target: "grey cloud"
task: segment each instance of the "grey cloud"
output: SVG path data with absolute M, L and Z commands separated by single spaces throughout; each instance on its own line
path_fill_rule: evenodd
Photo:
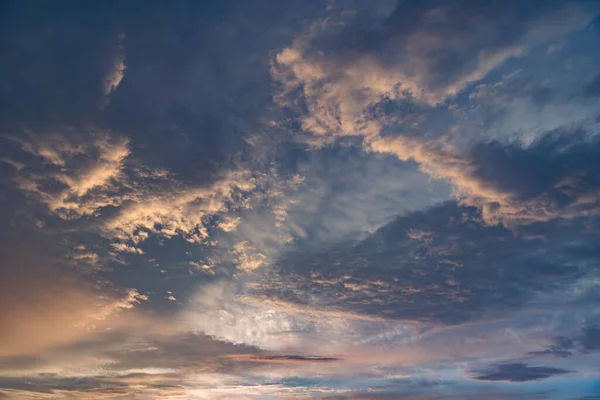
M 259 354 L 249 357 L 247 360 L 261 362 L 259 361 L 270 362 L 288 362 L 311 363 L 333 362 L 341 360 L 339 358 L 334 357 L 314 356 L 290 355 L 278 355 Z
M 543 34 L 544 24 L 538 20 L 542 15 L 552 21 L 554 10 L 563 6 L 564 15 L 574 16 L 566 1 L 549 1 L 534 4 L 515 1 L 446 1 L 432 0 L 414 4 L 401 0 L 394 11 L 378 26 L 371 22 L 360 21 L 360 16 L 356 24 L 343 25 L 342 29 L 331 37 L 317 37 L 311 44 L 316 52 L 323 51 L 332 59 L 343 60 L 348 63 L 354 62 L 357 56 L 370 55 L 378 59 L 382 64 L 410 66 L 416 60 L 403 60 L 409 54 L 414 55 L 413 41 L 422 40 L 423 51 L 419 54 L 422 71 L 411 71 L 415 74 L 422 73 L 422 88 L 428 91 L 443 91 L 459 82 L 469 83 L 480 78 L 478 69 L 486 69 L 487 58 L 507 58 L 520 55 L 529 42 L 536 40 L 530 31 L 537 24 L 541 25 L 539 34 Z
M 302 179 L 299 190 L 288 195 L 285 205 L 285 217 L 281 224 L 289 226 L 292 234 L 297 240 L 315 243 L 329 241 L 336 241 L 349 235 L 363 235 L 389 221 L 398 214 L 424 208 L 448 199 L 450 195 L 448 186 L 443 183 L 428 182 L 428 177 L 412 166 L 385 155 L 366 154 L 359 149 L 338 146 L 297 155 L 299 149 L 292 149 L 284 153 L 282 169 L 298 174 Z
M 421 394 L 408 395 L 397 393 L 389 393 L 367 394 L 362 394 L 348 395 L 342 396 L 328 397 L 324 397 L 324 400 L 436 400 L 441 398 L 436 395 L 419 395 Z
M 598 198 L 600 145 L 595 132 L 559 130 L 531 143 L 487 142 L 477 144 L 450 161 L 470 168 L 456 175 L 510 201 L 502 211 L 491 199 L 484 207 L 465 198 L 439 205 L 462 180 L 446 182 L 415 158 L 361 152 L 375 136 L 395 137 L 406 128 L 417 139 L 439 138 L 462 114 L 448 102 L 509 60 L 527 54 L 538 45 L 583 27 L 592 16 L 594 3 L 549 0 L 544 2 L 490 1 L 357 2 L 190 1 L 108 1 L 91 5 L 65 0 L 50 4 L 26 0 L 3 2 L 0 20 L 0 135 L 0 244 L 0 397 L 70 399 L 193 397 L 215 398 L 307 395 L 362 399 L 447 399 L 435 384 L 427 387 L 397 376 L 413 369 L 393 368 L 374 371 L 368 358 L 394 339 L 400 354 L 374 354 L 371 363 L 401 363 L 427 363 L 429 353 L 412 360 L 403 340 L 431 346 L 440 356 L 465 359 L 450 343 L 477 341 L 498 326 L 520 336 L 530 305 L 546 309 L 557 303 L 591 313 L 593 284 L 583 282 L 598 271 Z M 549 74 L 503 88 L 478 87 L 475 103 L 511 102 L 525 96 L 542 109 L 559 96 Z M 309 155 L 295 140 L 305 128 L 295 117 L 314 107 L 325 111 L 324 135 L 361 134 Z M 477 379 L 536 380 L 568 371 L 513 362 L 477 371 Z M 560 338 L 541 354 L 597 356 L 599 328 L 591 323 L 579 335 Z M 323 97 L 315 101 L 306 90 L 288 110 L 272 98 L 272 80 L 278 67 L 295 69 L 297 82 L 288 81 L 291 98 L 307 87 Z M 524 207 L 526 225 L 490 224 L 484 215 Z M 596 76 L 586 86 L 572 85 L 576 103 L 596 101 Z M 207 291 L 195 305 L 190 293 L 220 279 L 237 290 Z M 506 393 L 460 394 L 456 398 L 507 398 Z M 522 313 L 502 325 L 488 322 L 516 311 Z M 421 365 L 418 374 L 437 374 L 439 365 Z M 448 167 L 443 152 L 433 154 L 440 171 Z M 316 371 L 339 373 L 343 378 L 314 377 Z M 531 324 L 550 325 L 545 313 Z M 588 76 L 576 68 L 563 75 Z M 102 140 L 94 139 L 98 133 L 113 132 Z M 450 328 L 465 321 L 482 323 Z M 316 13 L 326 18 L 312 25 Z M 214 335 L 191 334 L 188 328 Z
M 259 363 L 243 364 L 237 362 L 229 356 L 250 358 L 259 350 L 248 346 L 238 346 L 218 341 L 206 336 L 186 333 L 172 323 L 168 326 L 155 323 L 137 325 L 132 320 L 130 324 L 108 331 L 89 332 L 86 336 L 68 343 L 59 344 L 40 352 L 36 356 L 0 357 L 0 392 L 5 391 L 8 397 L 23 398 L 39 393 L 46 393 L 51 398 L 112 398 L 117 395 L 139 398 L 161 398 L 168 395 L 189 395 L 190 374 L 226 374 L 235 381 L 237 376 L 259 367 Z M 201 379 L 196 383 L 201 389 L 212 384 Z
M 255 132 L 269 130 L 265 125 L 272 117 L 269 65 L 272 49 L 280 47 L 290 39 L 305 16 L 325 6 L 298 1 L 275 4 L 261 0 L 250 5 L 227 1 L 165 3 L 160 1 L 105 2 L 91 6 L 64 0 L 51 5 L 14 1 L 3 3 L 1 52 L 5 61 L 0 68 L 0 76 L 4 77 L 0 86 L 1 132 L 19 135 L 28 129 L 43 134 L 68 126 L 84 137 L 84 129 L 90 126 L 130 137 L 132 150 L 141 161 L 153 167 L 167 168 L 186 182 L 210 182 L 215 174 L 246 158 L 248 146 L 244 139 Z
M 447 181 L 455 186 L 458 198 L 462 203 L 479 208 L 486 223 L 493 225 L 501 223 L 509 227 L 558 218 L 574 218 L 598 214 L 599 181 L 597 157 L 600 142 L 596 133 L 578 129 L 573 130 L 562 128 L 544 134 L 526 148 L 517 143 L 504 144 L 496 141 L 476 144 L 466 156 L 440 150 L 434 142 L 425 143 L 401 136 L 384 138 L 373 143 L 373 150 L 397 155 L 402 160 L 413 160 L 419 164 L 421 169 L 433 177 Z
M 600 96 L 600 73 L 595 75 L 595 76 L 591 81 L 587 83 L 583 89 L 583 96 L 588 97 L 596 97 Z
M 115 382 L 108 382 L 102 379 L 84 377 L 68 378 L 59 377 L 52 374 L 42 374 L 37 377 L 29 377 L 25 382 L 22 378 L 0 377 L 0 389 L 7 389 L 18 390 L 31 393 L 31 392 L 50 393 L 48 394 L 58 393 L 64 391 L 76 392 L 83 395 L 87 392 L 106 393 L 124 395 L 130 393 L 125 383 Z M 103 386 L 109 387 L 102 389 Z
M 0 95 L 2 130 L 29 128 L 49 127 L 67 123 L 80 123 L 91 120 L 98 115 L 105 103 L 105 80 L 114 64 L 114 58 L 118 51 L 118 28 L 115 24 L 114 14 L 110 2 L 78 8 L 76 2 L 66 1 L 55 3 L 53 7 L 43 7 L 31 1 L 3 3 L 0 51 L 5 61 L 0 68 L 0 74 L 3 78 Z M 73 6 L 78 10 L 78 18 L 70 18 L 69 10 Z
M 580 339 L 580 342 L 584 350 L 589 351 L 595 351 L 600 350 L 600 325 L 589 325 L 583 329 L 582 335 Z
M 567 357 L 572 355 L 575 348 L 576 343 L 573 338 L 559 336 L 553 339 L 554 344 L 553 344 L 546 349 L 541 351 L 530 352 L 529 355 L 535 356 L 546 355 L 551 355 L 557 357 Z
M 589 139 L 584 131 L 568 132 L 559 130 L 547 134 L 527 148 L 523 148 L 515 144 L 503 145 L 497 142 L 476 145 L 472 152 L 475 170 L 473 174 L 475 178 L 503 193 L 509 193 L 519 202 L 544 197 L 551 204 L 550 208 L 560 209 L 577 202 L 582 197 L 591 196 L 591 208 L 595 205 L 594 197 L 600 184 L 599 167 L 595 160 L 600 151 L 600 140 L 592 134 Z
M 553 376 L 569 373 L 570 371 L 558 368 L 550 367 L 532 366 L 522 363 L 505 363 L 503 364 L 497 364 L 481 370 L 473 371 L 478 375 L 474 375 L 474 379 L 484 381 L 503 381 L 520 382 L 535 381 L 549 378 Z
M 247 4 L 231 1 L 214 1 L 199 3 L 187 1 L 172 5 L 157 1 L 137 7 L 131 4 L 119 6 L 125 9 L 125 17 L 121 16 L 125 40 L 127 70 L 125 78 L 113 95 L 102 122 L 116 131 L 127 132 L 132 138 L 136 152 L 143 161 L 162 168 L 168 168 L 182 180 L 195 183 L 210 181 L 214 173 L 232 167 L 239 162 L 249 161 L 247 139 L 256 133 L 272 130 L 266 123 L 281 116 L 273 111 L 268 67 L 272 49 L 280 47 L 290 39 L 304 17 L 321 8 L 321 5 L 298 1 L 275 4 L 267 1 L 259 1 Z
M 569 337 L 559 336 L 552 339 L 554 343 L 547 348 L 540 351 L 530 352 L 529 355 L 536 356 L 543 355 L 541 356 L 548 355 L 558 357 L 566 357 L 580 354 L 578 355 L 600 351 L 600 325 L 589 323 L 582 328 L 580 333 L 577 335 Z
M 411 115 L 403 112 L 407 108 L 403 101 L 414 108 L 414 103 L 437 108 L 475 83 L 482 80 L 510 59 L 527 54 L 538 45 L 584 27 L 593 18 L 594 8 L 583 2 L 546 2 L 536 5 L 520 2 L 431 1 L 417 3 L 399 2 L 397 7 L 387 18 L 373 17 L 367 12 L 343 13 L 317 23 L 289 47 L 278 53 L 273 63 L 273 76 L 281 85 L 282 90 L 278 99 L 281 105 L 297 112 L 301 130 L 313 136 L 306 138 L 306 144 L 317 147 L 330 143 L 340 136 L 363 136 L 368 140 L 377 136 L 381 131 L 394 126 L 411 126 Z M 399 105 L 398 112 L 385 112 L 388 103 Z
M 593 270 L 595 261 L 600 255 L 592 249 L 596 233 L 583 236 L 578 244 L 565 245 L 563 237 L 582 232 L 580 222 L 567 223 L 561 222 L 531 226 L 519 235 L 500 226 L 490 227 L 478 221 L 477 209 L 461 207 L 451 203 L 399 217 L 362 241 L 347 241 L 321 248 L 307 248 L 286 254 L 278 261 L 276 271 L 283 283 L 279 286 L 276 280 L 265 284 L 266 294 L 315 307 L 334 307 L 381 317 L 457 323 L 482 315 L 520 308 L 538 292 L 545 292 L 560 288 Z M 575 265 L 590 265 L 583 269 Z

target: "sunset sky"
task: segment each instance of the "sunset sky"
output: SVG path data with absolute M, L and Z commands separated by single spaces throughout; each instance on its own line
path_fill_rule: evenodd
M 80 0 L 8 0 L 0 1 L 0 399 L 170 400 L 205 399 L 497 400 L 600 400 L 600 1 L 592 0 Z

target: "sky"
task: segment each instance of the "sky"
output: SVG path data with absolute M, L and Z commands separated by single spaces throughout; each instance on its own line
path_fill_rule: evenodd
M 600 400 L 600 47 L 600 0 L 285 0 L 128 1 L 6 0 L 0 7 L 0 399 L 129 399 L 133 400 L 244 399 L 457 400 L 481 399 Z

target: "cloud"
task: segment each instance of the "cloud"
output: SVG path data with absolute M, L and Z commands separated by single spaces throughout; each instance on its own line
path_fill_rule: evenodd
M 49 211 L 64 219 L 80 217 L 93 214 L 105 207 L 119 205 L 124 196 L 119 196 L 112 192 L 123 178 L 125 162 L 130 153 L 129 144 L 126 138 L 112 136 L 103 132 L 91 132 L 90 137 L 86 138 L 71 134 L 51 134 L 43 135 L 31 134 L 23 137 L 9 136 L 6 139 L 18 142 L 22 151 L 35 158 L 26 168 L 19 170 L 13 178 L 20 189 L 26 192 L 48 207 Z
M 503 364 L 497 364 L 478 371 L 473 371 L 477 374 L 473 378 L 477 380 L 488 381 L 501 381 L 520 382 L 535 381 L 549 378 L 553 376 L 564 374 L 571 372 L 563 369 L 551 367 L 532 366 L 522 363 L 505 363 Z
M 121 252 L 137 254 L 143 254 L 142 250 L 133 246 L 128 245 L 124 243 L 112 243 L 111 245 L 116 251 Z
M 494 161 L 515 162 L 522 152 L 543 159 L 541 147 L 560 140 L 558 131 L 589 130 L 591 137 L 597 129 L 590 117 L 597 107 L 589 102 L 572 106 L 573 86 L 581 87 L 582 83 L 565 76 L 565 85 L 556 83 L 555 77 L 564 73 L 553 68 L 543 68 L 536 47 L 585 28 L 598 10 L 588 4 L 560 1 L 535 7 L 510 1 L 501 3 L 473 2 L 452 3 L 441 1 L 409 6 L 401 1 L 386 17 L 367 13 L 343 13 L 315 23 L 289 47 L 279 52 L 273 61 L 272 74 L 283 90 L 275 97 L 281 106 L 291 111 L 303 134 L 299 138 L 313 149 L 339 141 L 341 137 L 357 137 L 364 150 L 395 155 L 404 162 L 416 162 L 422 172 L 453 184 L 459 201 L 482 209 L 486 223 L 511 226 L 556 218 L 569 218 L 596 213 L 594 188 L 590 187 L 575 193 L 555 182 L 556 188 L 546 188 L 527 199 L 495 181 L 489 182 L 482 173 L 487 167 L 485 157 L 494 155 Z M 513 67 L 500 78 L 491 73 L 513 58 L 521 58 L 515 66 L 524 66 L 526 73 Z M 522 175 L 533 180 L 542 178 L 534 170 Z M 456 96 L 463 92 L 469 94 L 470 104 Z M 575 65 L 582 74 L 590 72 L 584 67 Z M 557 199 L 570 196 L 564 205 Z M 578 137 L 574 143 L 586 142 Z
M 291 332 L 298 329 L 297 324 L 302 322 L 296 322 L 288 315 L 273 310 L 263 309 L 247 303 L 235 293 L 235 286 L 230 283 L 221 282 L 203 287 L 192 301 L 193 303 L 184 314 L 189 328 L 234 344 L 244 344 L 265 349 L 275 349 L 288 346 L 296 340 L 293 336 L 287 337 L 281 335 L 282 332 Z
M 592 18 L 592 14 L 580 3 L 557 2 L 553 7 L 523 5 L 517 2 L 443 2 L 423 2 L 417 5 L 399 2 L 395 10 L 383 19 L 368 13 L 342 13 L 342 17 L 325 19 L 314 24 L 305 34 L 298 37 L 293 45 L 280 51 L 273 62 L 273 77 L 281 83 L 280 104 L 298 110 L 302 130 L 313 136 L 306 139 L 309 144 L 317 147 L 332 141 L 337 136 L 362 136 L 366 138 L 377 137 L 382 129 L 405 119 L 405 115 L 391 115 L 381 111 L 386 103 L 413 100 L 429 106 L 436 106 L 457 95 L 473 83 L 479 81 L 508 60 L 526 54 L 536 46 L 572 31 L 585 27 Z
M 44 321 L 29 318 L 28 331 L 43 329 L 47 335 L 43 348 L 28 334 L 21 333 L 25 348 L 15 347 L 14 341 L 8 341 L 9 351 L 0 353 L 0 393 L 5 393 L 10 398 L 28 398 L 44 392 L 48 398 L 88 398 L 93 399 L 112 398 L 117 395 L 135 398 L 179 396 L 186 398 L 196 398 L 199 392 L 219 386 L 210 376 L 221 376 L 221 383 L 234 381 L 247 383 L 233 371 L 223 372 L 224 365 L 231 364 L 227 357 L 235 355 L 251 356 L 257 349 L 220 342 L 206 336 L 189 333 L 174 316 L 159 316 L 154 313 L 128 312 L 121 318 L 102 325 L 97 318 L 90 321 L 98 324 L 96 328 L 80 329 L 77 335 L 71 335 L 64 324 L 69 323 L 53 305 L 54 300 L 36 310 L 51 313 L 48 318 L 56 318 L 56 324 L 60 325 L 62 337 L 52 339 L 56 327 Z M 103 318 L 107 312 L 126 309 L 142 297 L 130 292 L 126 297 L 117 300 L 107 308 L 102 296 L 94 299 Z M 72 312 L 74 319 L 83 312 L 88 305 L 71 296 L 68 300 L 79 301 L 66 310 Z M 53 297 L 55 293 L 49 292 L 45 300 Z M 25 319 L 32 315 L 20 315 Z
M 592 160 L 599 149 L 597 137 L 578 131 L 572 133 L 558 131 L 549 133 L 525 148 L 517 144 L 504 145 L 496 142 L 478 144 L 464 157 L 442 148 L 438 145 L 404 137 L 387 137 L 375 141 L 370 145 L 373 151 L 395 154 L 401 160 L 416 162 L 422 171 L 435 178 L 445 180 L 453 184 L 460 203 L 481 208 L 483 220 L 490 225 L 503 224 L 511 226 L 559 218 L 574 218 L 583 216 L 596 215 L 599 192 L 596 162 Z
M 600 74 L 596 74 L 594 78 L 591 81 L 586 84 L 583 90 L 583 95 L 586 97 L 596 97 L 600 96 Z
M 124 76 L 125 67 L 124 60 L 124 50 L 123 41 L 126 35 L 122 34 L 118 38 L 118 50 L 113 62 L 111 70 L 108 73 L 105 79 L 105 84 L 104 89 L 106 97 L 116 90 L 122 80 Z
M 365 315 L 346 310 L 341 307 L 318 307 L 290 302 L 274 297 L 264 296 L 262 288 L 258 285 L 251 283 L 245 288 L 242 282 L 228 282 L 223 280 L 212 284 L 203 285 L 191 299 L 182 314 L 185 328 L 231 343 L 252 346 L 269 351 L 268 356 L 277 356 L 283 352 L 308 358 L 307 348 L 318 354 L 335 352 L 346 345 L 352 348 L 352 343 L 372 325 L 383 325 L 388 321 L 377 315 Z M 408 323 L 394 324 L 398 332 L 403 330 L 407 333 L 415 330 L 415 325 Z M 348 334 L 348 326 L 354 327 L 354 334 Z
M 353 148 L 340 147 L 317 150 L 302 156 L 295 163 L 293 172 L 302 179 L 295 191 L 288 190 L 282 191 L 283 197 L 274 211 L 279 212 L 279 225 L 288 229 L 290 236 L 301 243 L 321 243 L 335 241 L 350 237 L 359 237 L 375 230 L 398 215 L 412 211 L 422 209 L 447 200 L 451 195 L 448 185 L 443 182 L 433 182 L 429 177 L 414 166 L 399 161 L 391 156 L 366 152 Z
M 582 234 L 584 221 L 556 222 L 549 225 L 532 224 L 517 234 L 501 226 L 490 226 L 481 222 L 481 215 L 475 207 L 459 207 L 456 203 L 450 202 L 445 204 L 398 218 L 362 240 L 341 242 L 327 246 L 288 252 L 278 259 L 272 274 L 267 275 L 259 288 L 268 296 L 318 310 L 343 310 L 368 316 L 415 321 L 453 324 L 519 309 L 535 299 L 538 293 L 545 293 L 557 290 L 563 285 L 593 273 L 597 253 L 591 249 L 596 233 Z M 580 241 L 575 245 L 579 250 L 569 248 L 561 239 L 568 234 L 576 234 Z M 430 232 L 426 240 L 415 240 L 415 232 Z
M 239 217 L 235 218 L 229 217 L 225 217 L 223 220 L 218 223 L 218 227 L 224 231 L 227 232 L 231 232 L 236 230 L 238 225 L 240 221 Z
M 66 125 L 82 127 L 100 115 L 106 103 L 106 96 L 109 86 L 107 78 L 114 84 L 118 75 L 120 61 L 119 18 L 114 7 L 105 5 L 98 7 L 82 7 L 65 3 L 52 8 L 32 10 L 28 6 L 14 2 L 7 6 L 5 16 L 12 24 L 2 24 L 2 34 L 12 38 L 1 43 L 1 51 L 10 62 L 3 63 L 0 74 L 10 78 L 0 91 L 1 117 L 4 132 L 25 128 L 37 130 Z
M 107 221 L 103 227 L 104 235 L 125 240 L 132 240 L 135 244 L 145 240 L 148 232 L 164 238 L 179 236 L 192 243 L 201 243 L 208 238 L 207 219 L 222 212 L 246 207 L 245 196 L 257 187 L 256 177 L 248 171 L 240 170 L 231 172 L 207 187 L 182 187 L 177 181 L 167 181 L 163 187 L 158 186 L 146 196 L 141 197 L 134 202 L 123 205 L 115 216 Z
M 140 10 L 127 4 L 80 7 L 67 3 L 48 9 L 9 4 L 2 19 L 0 48 L 8 61 L 0 66 L 0 75 L 10 78 L 0 86 L 0 117 L 2 134 L 0 214 L 0 397 L 61 399 L 156 398 L 354 398 L 358 399 L 527 398 L 562 397 L 561 381 L 545 378 L 577 370 L 576 384 L 586 388 L 597 365 L 598 211 L 596 57 L 591 53 L 593 30 L 581 30 L 592 19 L 596 4 L 555 0 L 533 5 L 515 1 L 331 2 L 327 4 L 292 0 L 275 4 L 258 0 L 247 6 L 228 1 L 176 4 Z M 536 381 L 536 389 L 498 382 Z M 541 361 L 549 354 L 560 355 L 549 368 Z
M 292 355 L 275 355 L 255 354 L 257 355 L 252 355 L 232 356 L 233 359 L 244 361 L 263 362 L 270 363 L 268 362 L 277 363 L 323 363 L 334 362 L 340 360 L 339 358 L 333 357 L 314 356 Z
M 600 351 L 600 326 L 588 323 L 582 328 L 580 333 L 572 337 L 558 336 L 552 339 L 552 344 L 544 350 L 527 353 L 532 356 L 542 356 L 569 357 L 578 354 L 584 354 Z
M 33 156 L 28 167 L 15 172 L 12 178 L 19 188 L 34 199 L 47 206 L 49 212 L 65 220 L 97 218 L 94 225 L 101 235 L 116 242 L 111 243 L 112 251 L 143 254 L 137 245 L 148 239 L 150 233 L 163 238 L 179 236 L 192 243 L 202 243 L 208 240 L 208 229 L 213 223 L 211 219 L 223 214 L 218 226 L 226 232 L 232 232 L 240 219 L 225 214 L 249 206 L 248 197 L 264 183 L 264 174 L 254 173 L 243 169 L 233 170 L 205 185 L 190 186 L 181 182 L 164 170 L 148 168 L 131 157 L 129 139 L 92 131 L 89 137 L 72 134 L 39 135 L 33 134 L 26 137 L 6 137 L 9 141 L 17 143 L 26 158 Z M 81 259 L 84 253 L 78 252 L 75 256 Z
M 234 247 L 233 252 L 237 260 L 237 264 L 239 269 L 243 271 L 251 271 L 261 267 L 265 263 L 266 257 L 261 253 L 257 252 L 255 248 L 247 242 L 238 242 Z

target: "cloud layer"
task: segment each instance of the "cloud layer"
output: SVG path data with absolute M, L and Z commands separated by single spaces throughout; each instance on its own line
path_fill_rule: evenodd
M 0 17 L 0 281 L 0 398 L 15 399 L 482 399 L 591 399 L 598 395 L 599 320 L 600 126 L 598 1 L 395 0 L 306 2 L 301 0 L 237 2 L 228 1 L 104 2 L 100 4 L 5 2 Z

